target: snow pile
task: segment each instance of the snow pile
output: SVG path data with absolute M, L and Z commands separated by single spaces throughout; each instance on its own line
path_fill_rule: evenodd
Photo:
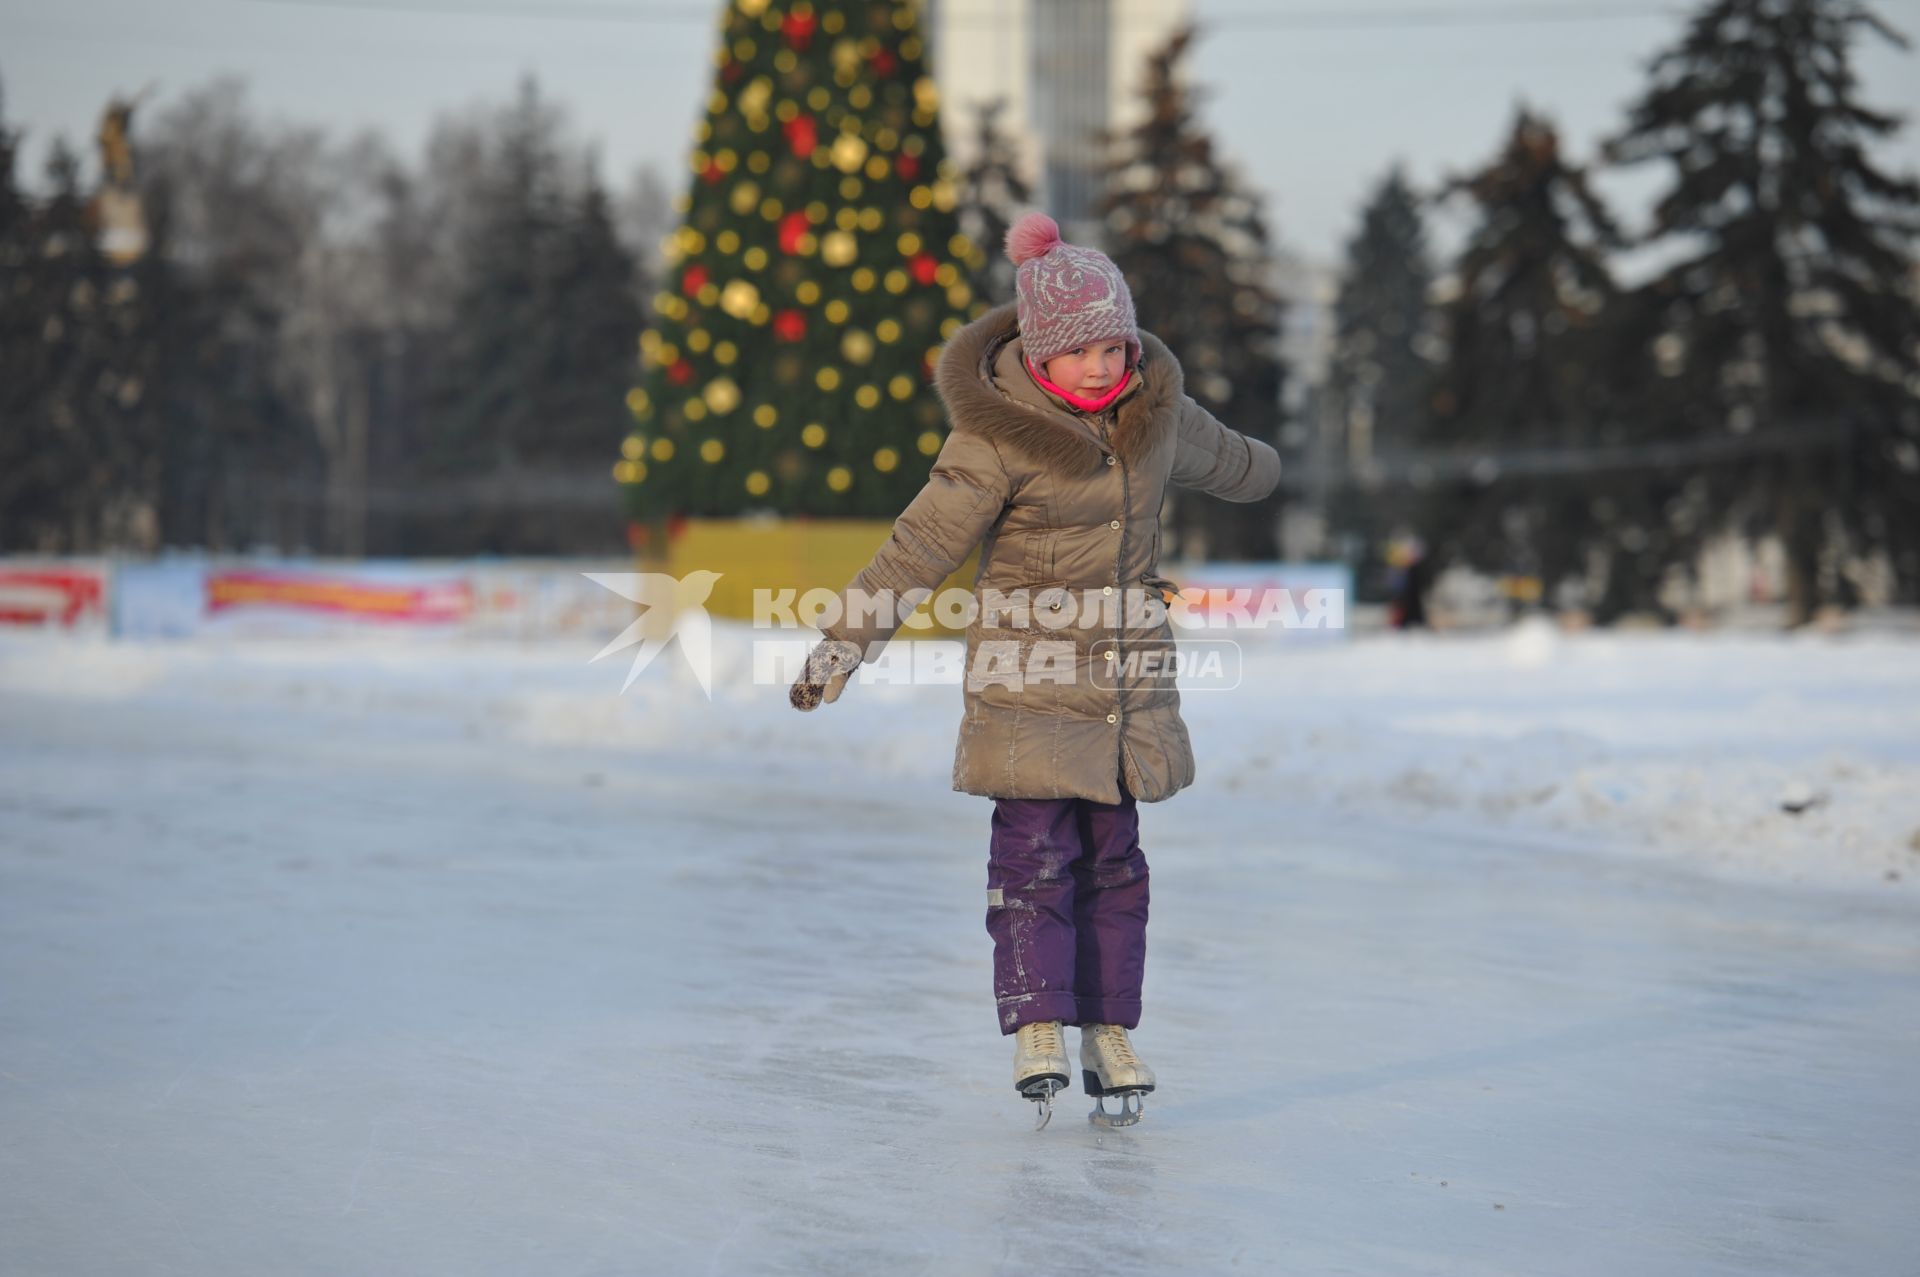
M 1190 690 L 1183 701 L 1199 760 L 1199 783 L 1172 801 L 1178 817 L 1221 803 L 1280 828 L 1306 810 L 1341 819 L 1405 822 L 1457 836 L 1497 828 L 1555 843 L 1645 852 L 1731 872 L 1832 884 L 1903 886 L 1920 874 L 1920 666 L 1913 642 L 1891 637 L 1813 635 L 1561 634 L 1541 625 L 1487 636 L 1376 635 L 1336 645 L 1254 636 L 1244 645 L 1244 677 L 1232 691 Z M 844 788 L 947 790 L 961 699 L 957 685 L 855 683 L 837 703 L 805 716 L 786 706 L 784 681 L 754 681 L 753 631 L 717 625 L 711 701 L 671 647 L 622 695 L 627 656 L 590 663 L 598 643 L 431 643 L 361 640 L 107 644 L 10 635 L 0 646 L 0 692 L 148 702 L 185 712 L 331 711 L 360 731 L 370 715 L 393 731 L 452 731 L 520 748 L 610 750 L 609 765 L 724 770 Z M 921 644 L 925 657 L 953 657 L 952 644 Z

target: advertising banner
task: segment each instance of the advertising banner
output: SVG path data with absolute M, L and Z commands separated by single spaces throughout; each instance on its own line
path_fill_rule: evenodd
M 106 565 L 74 561 L 35 561 L 12 560 L 0 562 L 0 626 L 19 626 L 76 630 L 98 630 L 106 624 L 110 570 Z

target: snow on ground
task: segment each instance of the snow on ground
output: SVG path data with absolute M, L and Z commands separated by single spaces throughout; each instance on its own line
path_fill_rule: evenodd
M 1483 636 L 1378 635 L 1342 644 L 1247 640 L 1237 687 L 1188 691 L 1183 702 L 1198 756 L 1199 787 L 1173 799 L 1172 812 L 1247 800 L 1290 813 L 1303 806 L 1364 821 L 1389 817 L 1462 832 L 1485 830 L 1657 856 L 1740 876 L 1920 893 L 1920 640 L 1892 637 L 1557 633 L 1541 624 Z M 717 632 L 711 702 L 672 648 L 621 696 L 627 656 L 588 663 L 598 646 L 285 641 L 246 644 L 54 646 L 31 640 L 0 649 L 0 691 L 111 699 L 145 690 L 195 704 L 247 705 L 266 713 L 317 702 L 415 721 L 473 723 L 529 749 L 562 746 L 729 759 L 768 775 L 819 776 L 828 757 L 853 773 L 926 793 L 948 786 L 961 700 L 957 686 L 866 683 L 815 715 L 793 714 L 778 683 L 754 683 L 753 631 L 723 625 Z
M 1155 892 L 1142 1051 L 1164 1083 L 1136 1131 L 1095 1133 L 1069 1093 L 1049 1132 L 1033 1134 L 993 1021 L 982 893 L 988 804 L 948 790 L 958 688 L 864 685 L 810 716 L 748 679 L 747 633 L 722 629 L 710 703 L 671 650 L 622 697 L 623 658 L 588 664 L 597 643 L 524 646 L 353 641 L 121 645 L 7 637 L 0 650 L 0 1273 L 1177 1272 L 1871 1274 L 1906 1272 L 1917 1247 L 1920 861 L 1920 667 L 1913 643 L 1882 637 L 1502 634 L 1251 645 L 1239 688 L 1187 696 L 1200 782 L 1142 815 Z

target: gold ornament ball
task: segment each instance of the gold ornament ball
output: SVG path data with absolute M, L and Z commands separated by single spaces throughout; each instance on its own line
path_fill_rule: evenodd
M 870 361 L 874 353 L 875 345 L 873 338 L 863 330 L 851 329 L 843 336 L 841 344 L 842 353 L 848 361 L 857 365 L 863 365 Z
M 751 282 L 736 279 L 728 283 L 720 295 L 721 308 L 734 318 L 744 320 L 749 318 L 760 304 L 758 289 Z
M 843 230 L 837 230 L 825 236 L 821 243 L 821 257 L 828 265 L 836 268 L 846 266 L 853 261 L 857 253 L 857 245 L 853 235 Z
M 736 383 L 726 377 L 719 377 L 708 383 L 703 392 L 703 398 L 708 406 L 714 413 L 723 415 L 732 411 L 740 401 L 740 391 Z

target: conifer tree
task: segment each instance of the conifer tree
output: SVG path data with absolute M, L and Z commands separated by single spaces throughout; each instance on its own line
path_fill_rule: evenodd
M 1314 469 L 1340 484 L 1323 498 L 1331 528 L 1356 550 L 1358 578 L 1366 589 L 1369 573 L 1383 567 L 1381 544 L 1403 513 L 1400 499 L 1387 499 L 1377 481 L 1377 466 L 1415 446 L 1420 438 L 1434 369 L 1425 343 L 1433 341 L 1430 296 L 1433 280 L 1420 201 L 1397 164 L 1378 185 L 1363 211 L 1360 227 L 1347 246 L 1340 288 L 1334 304 L 1328 373 L 1316 408 L 1322 427 L 1315 444 Z
M 38 255 L 32 231 L 32 214 L 15 178 L 19 133 L 6 125 L 3 98 L 0 94 L 0 548 L 24 548 L 31 543 L 31 527 L 39 518 L 33 507 L 50 495 L 33 478 L 35 454 L 42 445 L 35 433 L 34 405 L 45 389 L 47 343 L 45 339 L 42 290 L 35 287 Z
M 1616 291 L 1604 254 L 1621 240 L 1615 224 L 1581 170 L 1563 157 L 1556 132 L 1546 120 L 1522 106 L 1500 154 L 1480 171 L 1447 184 L 1440 198 L 1466 197 L 1475 220 L 1452 270 L 1440 325 L 1447 352 L 1433 384 L 1426 436 L 1432 450 L 1455 461 L 1481 458 L 1462 474 L 1441 474 L 1422 506 L 1429 536 L 1443 558 L 1458 558 L 1482 570 L 1537 580 L 1550 603 L 1557 584 L 1580 571 L 1591 527 L 1582 503 L 1582 474 L 1557 479 L 1536 469 L 1505 474 L 1516 454 L 1583 448 L 1603 441 L 1609 428 L 1606 313 Z
M 636 265 L 615 234 L 606 193 L 566 144 L 559 115 L 530 81 L 501 119 L 497 137 L 485 137 L 467 223 L 444 354 L 438 362 L 439 391 L 432 449 L 422 468 L 430 475 L 489 475 L 504 493 L 524 484 L 534 492 L 603 470 L 609 449 L 626 427 L 621 401 L 631 384 L 639 309 L 632 292 Z M 620 521 L 618 495 L 599 478 L 587 480 L 605 499 L 604 510 L 547 506 L 532 512 L 508 501 L 466 512 L 459 534 L 489 551 L 545 553 L 597 540 L 616 542 Z
M 974 246 L 973 264 L 976 269 L 976 284 L 989 305 L 1013 301 L 1015 294 L 1015 270 L 1005 254 L 1004 240 L 1014 218 L 1032 202 L 1031 186 L 1022 177 L 1014 144 L 999 120 L 1007 105 L 1004 98 L 981 104 L 977 110 L 973 157 L 961 175 L 960 214 L 962 231 Z
M 928 71 L 914 0 L 731 0 L 724 12 L 714 83 L 691 157 L 693 175 L 652 326 L 642 336 L 644 375 L 627 399 L 634 423 L 615 468 L 634 513 L 652 525 L 673 514 L 730 515 L 756 509 L 808 515 L 893 517 L 920 488 L 945 436 L 942 412 L 929 384 L 939 345 L 980 309 L 969 278 L 974 252 L 956 219 L 957 192 L 940 137 L 938 92 Z
M 501 119 L 498 147 L 476 189 L 461 255 L 462 265 L 440 379 L 427 474 L 493 473 L 524 465 L 556 422 L 547 397 L 553 388 L 550 366 L 574 339 L 555 324 L 560 248 L 566 220 L 566 197 L 556 115 L 530 80 Z
M 1184 28 L 1151 56 L 1143 92 L 1149 109 L 1141 123 L 1119 139 L 1101 206 L 1113 259 L 1128 279 L 1141 326 L 1163 339 L 1183 365 L 1186 392 L 1225 424 L 1252 437 L 1278 445 L 1281 389 L 1284 373 L 1277 346 L 1282 304 L 1266 284 L 1271 268 L 1270 238 L 1261 205 L 1215 155 L 1211 137 L 1198 124 L 1193 95 L 1181 79 L 1181 65 L 1195 34 Z M 1186 500 L 1171 492 L 1162 523 L 1171 532 L 1169 552 L 1190 557 L 1264 559 L 1276 556 L 1279 496 L 1244 504 Z
M 591 179 L 562 223 L 557 253 L 554 328 L 563 337 L 555 352 L 551 375 L 554 430 L 541 442 L 541 457 L 556 462 L 603 462 L 608 442 L 624 429 L 623 397 L 630 384 L 635 335 L 640 325 L 640 308 L 631 286 L 638 267 L 616 235 L 606 192 Z
M 1671 179 L 1657 202 L 1647 240 L 1680 254 L 1646 289 L 1652 340 L 1669 377 L 1664 414 L 1677 434 L 1738 447 L 1747 464 L 1715 467 L 1709 478 L 1712 503 L 1731 525 L 1772 531 L 1786 550 L 1790 619 L 1802 622 L 1846 583 L 1839 569 L 1853 553 L 1885 552 L 1909 601 L 1920 597 L 1920 311 L 1916 303 L 1914 243 L 1920 232 L 1920 184 L 1884 172 L 1869 156 L 1870 145 L 1898 131 L 1900 119 L 1859 102 L 1852 47 L 1867 34 L 1904 46 L 1905 40 L 1856 0 L 1709 0 L 1694 13 L 1680 39 L 1652 61 L 1648 86 L 1607 150 L 1618 165 L 1662 165 Z
M 1432 275 L 1420 202 L 1397 164 L 1379 184 L 1363 212 L 1361 227 L 1349 243 L 1333 317 L 1332 349 L 1325 391 L 1350 463 L 1404 449 L 1415 443 L 1430 390 L 1432 365 L 1422 343 L 1430 323 Z

